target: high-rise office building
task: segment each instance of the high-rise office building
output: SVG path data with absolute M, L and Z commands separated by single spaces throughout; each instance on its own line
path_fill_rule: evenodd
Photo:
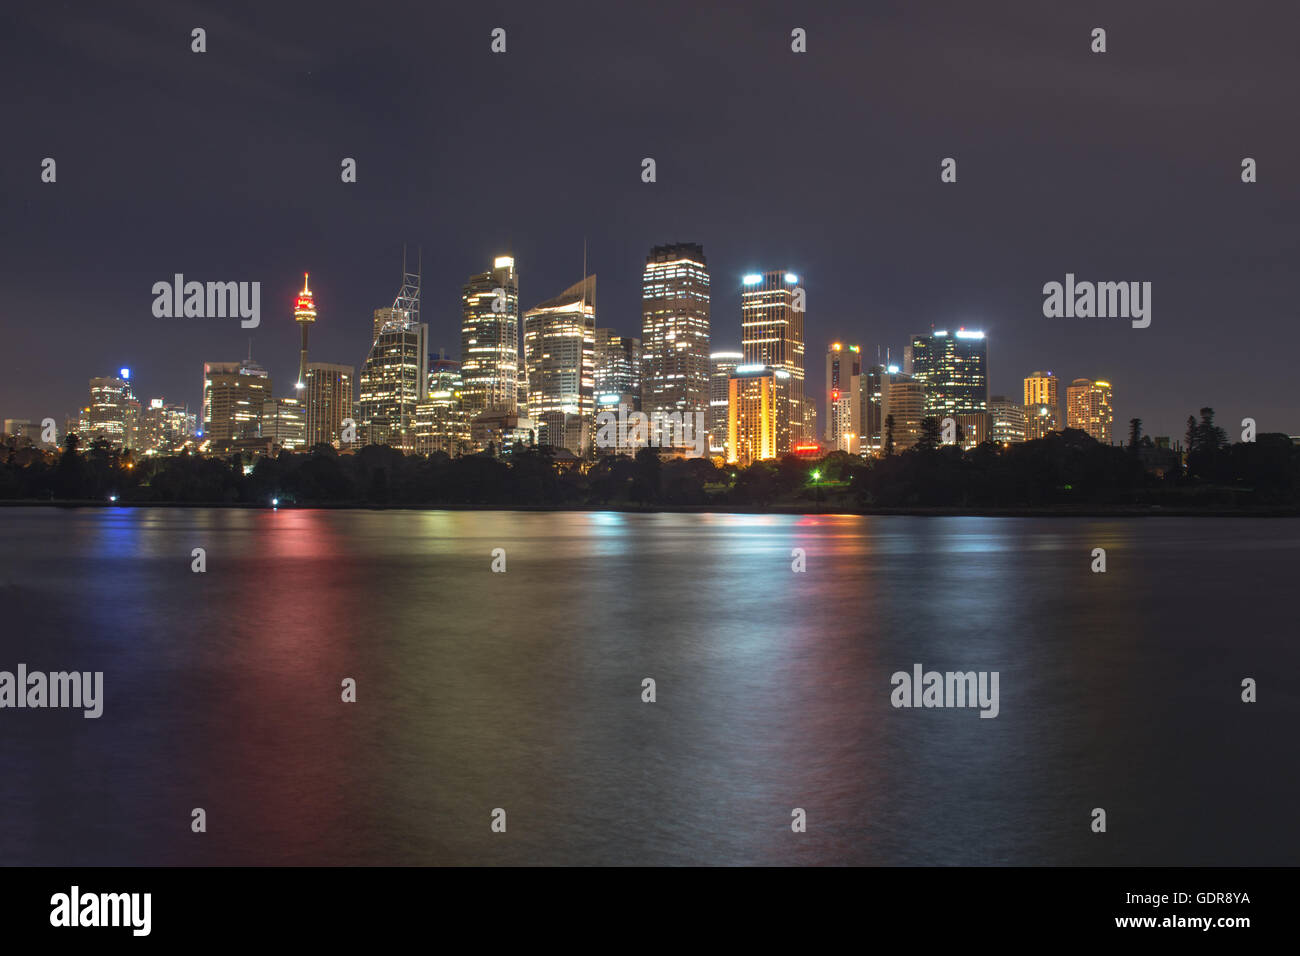
M 726 458 L 728 454 L 730 376 L 743 361 L 743 353 L 736 351 L 720 351 L 711 353 L 710 394 L 710 407 L 708 421 L 708 439 L 710 455 L 716 457 L 720 456 Z
M 679 413 L 683 415 L 702 414 L 707 424 L 710 396 L 710 279 L 702 246 L 691 242 L 653 247 L 645 262 L 642 289 L 642 333 L 643 371 L 641 408 L 649 415 Z
M 889 412 L 890 385 L 898 381 L 912 381 L 911 376 L 903 372 L 898 364 L 876 364 L 868 368 L 863 375 L 861 402 L 863 410 L 861 414 L 862 426 L 861 451 L 865 454 L 880 456 L 885 452 L 885 425 Z
M 140 433 L 140 449 L 146 453 L 159 454 L 169 454 L 177 451 L 194 436 L 197 429 L 196 414 L 188 412 L 186 405 L 165 402 L 163 398 L 153 398 L 143 410 Z
M 592 275 L 552 299 L 543 302 L 523 314 L 523 353 L 528 372 L 529 391 L 528 402 L 529 418 L 537 425 L 537 444 L 567 449 L 581 458 L 590 451 L 594 414 L 594 353 L 596 306 L 596 276 Z
M 912 336 L 909 348 L 911 363 L 910 372 L 916 380 L 925 386 L 926 400 L 926 414 L 940 419 L 961 414 L 987 411 L 987 344 L 984 332 L 962 329 L 954 331 L 936 330 L 926 334 Z
M 1084 431 L 1097 441 L 1107 445 L 1111 444 L 1111 430 L 1113 422 L 1112 389 L 1110 382 L 1081 378 L 1073 381 L 1067 389 L 1067 421 L 1068 427 Z
M 926 407 L 927 392 L 924 384 L 908 376 L 901 375 L 891 376 L 887 388 L 887 401 L 883 408 L 883 427 L 885 434 L 884 440 L 887 446 L 892 434 L 893 452 L 900 453 L 916 445 L 920 439 L 922 421 L 928 414 Z
M 354 386 L 355 370 L 353 366 L 309 361 L 306 367 L 304 396 L 306 408 L 306 447 L 310 448 L 318 444 L 335 444 L 342 442 L 343 420 L 353 416 Z
M 462 399 L 465 413 L 471 418 L 485 411 L 518 413 L 519 363 L 519 289 L 514 257 L 497 256 L 491 270 L 471 276 L 462 291 L 461 361 L 460 368 Z
M 773 459 L 783 454 L 781 429 L 788 426 L 790 384 L 793 378 L 788 370 L 765 365 L 745 364 L 736 368 L 729 378 L 728 429 L 728 462 L 746 466 L 756 461 Z
M 777 409 L 778 455 L 789 452 L 807 436 L 814 437 L 815 406 L 805 401 L 805 293 L 797 274 L 785 270 L 745 275 L 742 288 L 742 348 L 745 365 L 763 365 L 785 370 L 789 376 L 784 406 Z
M 989 406 L 992 419 L 991 440 L 1000 445 L 1005 445 L 1024 442 L 1026 438 L 1026 423 L 1025 406 L 1002 395 L 995 395 L 990 398 Z
M 251 354 L 246 360 L 239 362 L 212 362 L 204 364 L 203 397 L 203 438 L 215 445 L 247 439 L 259 439 L 261 420 L 266 400 L 272 397 L 272 380 L 267 370 L 252 359 Z
M 302 400 L 295 398 L 271 398 L 264 401 L 260 427 L 260 435 L 280 448 L 290 451 L 300 450 L 304 447 L 306 438 L 306 415 Z
M 462 384 L 459 362 L 441 354 L 430 358 L 428 398 L 417 406 L 415 451 L 418 455 L 439 452 L 455 457 L 469 451 L 470 441 L 469 420 L 464 410 Z
M 133 448 L 136 444 L 134 432 L 138 424 L 139 403 L 134 400 L 129 383 L 130 371 L 124 368 L 117 376 L 96 377 L 89 380 L 90 400 L 80 428 L 82 446 L 86 447 L 97 439 L 103 439 L 116 449 Z
M 640 339 L 616 335 L 610 328 L 596 328 L 595 333 L 594 360 L 594 378 L 595 412 L 598 419 L 601 413 L 609 412 L 617 419 L 627 420 L 629 413 L 641 410 L 642 394 L 643 353 Z M 598 425 L 593 425 L 596 434 L 593 438 L 593 446 L 597 454 L 634 454 L 639 449 L 632 447 L 631 442 L 623 442 L 626 432 L 620 433 L 620 441 L 603 446 L 595 440 L 602 434 Z
M 1045 437 L 1050 432 L 1059 430 L 1062 426 L 1058 403 L 1058 379 L 1051 371 L 1036 371 L 1024 379 L 1024 409 L 1026 421 L 1026 440 L 1033 440 Z
M 613 329 L 599 328 L 595 330 L 594 347 L 594 387 L 596 394 L 602 396 L 619 395 L 619 404 L 625 405 L 630 410 L 642 410 L 641 383 L 642 379 L 643 353 L 641 339 L 616 335 Z
M 861 350 L 859 346 L 835 342 L 829 346 L 826 357 L 827 416 L 825 438 L 829 449 L 859 455 L 863 421 Z
M 428 325 L 419 321 L 420 275 L 404 272 L 403 284 L 391 308 L 376 311 L 375 324 L 378 329 L 358 379 L 357 405 L 361 420 L 357 435 L 367 443 L 389 445 L 410 452 L 414 450 L 414 408 L 427 397 L 428 379 Z

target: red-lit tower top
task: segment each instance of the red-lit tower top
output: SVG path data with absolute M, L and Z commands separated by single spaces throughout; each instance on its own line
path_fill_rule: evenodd
M 304 288 L 297 294 L 294 307 L 294 317 L 296 322 L 315 322 L 317 314 L 313 295 L 308 286 L 308 274 L 304 272 Z

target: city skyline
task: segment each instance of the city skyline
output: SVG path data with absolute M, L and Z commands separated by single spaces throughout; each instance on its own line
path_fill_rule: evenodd
M 186 11 L 89 11 L 75 32 L 26 9 L 14 12 L 24 42 L 2 66 L 21 90 L 40 77 L 41 92 L 9 111 L 1 305 L 8 320 L 0 417 L 60 419 L 79 405 L 87 378 L 130 365 L 153 394 L 196 403 L 194 363 L 243 357 L 251 330 L 257 357 L 289 382 L 302 335 L 280 308 L 309 271 L 320 316 L 311 333 L 311 357 L 360 367 L 356 328 L 390 297 L 402 244 L 424 244 L 425 313 L 432 349 L 455 350 L 463 284 L 505 250 L 520 261 L 525 304 L 571 285 L 588 238 L 589 271 L 602 276 L 603 325 L 638 338 L 638 297 L 645 251 L 665 241 L 702 241 L 710 259 L 714 350 L 740 347 L 718 320 L 738 314 L 741 277 L 778 262 L 807 273 L 813 356 L 832 340 L 860 342 L 870 364 L 878 342 L 901 350 L 908 336 L 933 326 L 982 328 L 991 340 L 990 392 L 1010 395 L 1025 372 L 1047 365 L 1068 381 L 1097 375 L 1117 383 L 1116 421 L 1139 416 L 1155 434 L 1178 434 L 1188 413 L 1209 404 L 1225 422 L 1253 416 L 1267 430 L 1300 432 L 1288 358 L 1300 334 L 1294 326 L 1290 226 L 1300 212 L 1293 167 L 1300 148 L 1288 114 L 1293 13 L 1263 7 L 1240 25 L 1210 14 L 1170 17 L 1101 2 L 1088 15 L 1110 26 L 1113 50 L 1101 57 L 1088 50 L 1087 28 L 1025 3 L 987 12 L 939 2 L 924 10 L 809 12 L 758 2 L 743 20 L 672 4 L 631 31 L 623 14 L 569 6 L 508 12 L 509 52 L 491 54 L 488 19 L 473 10 L 388 12 L 341 29 L 342 19 L 274 10 L 215 12 L 206 55 L 191 54 Z M 267 312 L 258 330 L 215 320 L 153 318 L 149 286 L 176 273 L 226 281 L 262 281 Z M 1042 316 L 1042 286 L 1067 275 L 1152 282 L 1152 325 Z M 438 42 L 440 56 L 376 60 L 396 32 Z M 467 151 L 503 102 L 513 118 L 493 136 L 530 147 Z M 428 119 L 390 148 L 396 112 L 429 98 Z M 780 131 L 763 150 L 743 149 L 760 109 L 773 109 Z M 582 76 L 552 76 L 556 53 L 581 51 Z M 943 54 L 955 36 L 983 55 L 958 63 Z M 791 18 L 807 29 L 808 53 L 789 52 Z M 821 361 L 809 365 L 808 395 L 823 394 Z M 1259 161 L 1258 183 L 1240 181 L 1245 156 Z M 583 103 L 582 122 L 559 122 L 565 104 Z M 41 182 L 42 158 L 58 160 L 57 182 Z M 357 160 L 356 183 L 340 182 L 340 161 Z M 956 159 L 956 182 L 940 181 L 943 158 Z M 574 45 L 591 30 L 619 42 Z M 655 182 L 640 179 L 645 157 L 657 160 Z M 1203 68 L 1188 76 L 1186 51 L 1195 50 Z
M 372 350 L 380 342 L 386 330 L 390 336 L 399 327 L 409 333 L 406 337 L 414 335 L 411 354 L 404 357 L 402 372 L 408 372 L 407 365 L 414 369 L 412 383 L 414 387 L 409 402 L 399 403 L 398 408 L 408 408 L 405 413 L 409 421 L 408 430 L 414 429 L 414 414 L 416 405 L 427 398 L 428 374 L 420 371 L 432 355 L 447 361 L 446 350 L 433 349 L 429 343 L 428 323 L 419 323 L 419 299 L 422 281 L 421 271 L 404 273 L 402 287 L 394 306 L 374 309 L 371 321 L 375 340 L 372 344 Z M 492 282 L 504 281 L 507 292 L 507 302 L 501 319 L 514 328 L 504 340 L 513 339 L 520 343 L 510 354 L 510 359 L 518 363 L 517 367 L 509 369 L 511 381 L 506 385 L 514 386 L 513 374 L 517 370 L 520 376 L 520 389 L 527 382 L 527 365 L 522 344 L 522 317 L 519 312 L 519 283 L 514 256 L 493 256 L 493 269 L 483 273 L 472 275 L 462 291 L 464 313 L 462 329 L 462 350 L 475 340 L 471 336 L 481 335 L 482 321 L 478 316 L 491 314 Z M 904 371 L 911 362 L 914 350 L 918 357 L 925 355 L 920 347 L 922 343 L 955 345 L 958 339 L 965 340 L 969 345 L 978 347 L 978 363 L 974 385 L 958 387 L 972 388 L 985 396 L 985 401 L 996 392 L 988 380 L 988 338 L 983 331 L 960 328 L 953 332 L 932 327 L 930 333 L 918 333 L 907 336 L 905 345 L 900 349 L 890 344 L 877 344 L 877 352 L 882 358 L 887 354 L 896 357 Z M 803 287 L 804 277 L 785 270 L 771 270 L 767 273 L 750 273 L 740 279 L 741 303 L 735 324 L 741 340 L 751 333 L 746 328 L 753 323 L 746 319 L 754 310 L 745 303 L 773 283 L 772 292 L 787 300 L 792 289 Z M 788 441 L 791 446 L 804 442 L 824 440 L 829 451 L 834 444 L 827 439 L 827 416 L 830 411 L 828 402 L 830 385 L 831 365 L 826 363 L 826 385 L 820 396 L 808 387 L 806 400 L 812 407 L 812 420 L 805 428 L 806 435 L 798 441 Z M 386 425 L 377 431 L 369 424 L 367 404 L 357 397 L 358 422 L 362 427 L 360 443 L 370 441 L 402 447 L 409 452 L 414 450 L 410 437 L 404 442 L 390 436 Z M 786 309 L 786 314 L 799 318 L 799 332 L 793 342 L 797 340 L 797 356 L 791 360 L 791 372 L 795 361 L 802 365 L 801 370 L 809 382 L 815 381 L 818 362 L 808 362 L 809 343 L 804 341 L 805 333 L 802 322 L 807 309 L 793 310 Z M 1115 425 L 1125 425 L 1130 418 L 1143 418 L 1145 434 L 1156 434 L 1159 430 L 1153 428 L 1145 417 L 1137 412 L 1124 418 L 1114 415 L 1109 381 L 1098 378 L 1095 382 L 1106 387 L 1107 426 L 1112 442 L 1117 442 L 1123 437 L 1114 433 Z M 310 308 L 310 322 L 315 323 L 316 309 L 312 293 L 308 293 L 304 277 L 304 288 L 293 294 L 292 305 L 284 310 L 297 326 L 302 327 L 302 313 Z M 1055 413 L 1050 419 L 1044 419 L 1048 430 L 1070 427 L 1081 427 L 1100 439 L 1105 432 L 1091 427 L 1075 426 L 1068 421 L 1065 385 L 1061 385 Z M 647 259 L 647 271 L 656 257 L 672 263 L 679 250 L 695 250 L 702 265 L 704 258 L 700 245 L 695 243 L 674 243 L 653 246 Z M 918 358 L 917 380 L 926 386 L 926 414 L 942 417 L 940 406 L 954 405 L 951 398 L 940 398 L 934 391 L 934 387 L 926 382 L 927 373 L 921 370 L 920 364 L 925 358 Z M 1030 399 L 1030 384 L 1036 376 L 1051 376 L 1054 381 L 1061 379 L 1056 373 L 1035 371 L 1018 376 L 1025 389 L 1026 406 Z M 158 395 L 158 390 L 149 388 L 134 397 L 138 400 L 147 397 L 167 401 L 169 405 L 189 405 L 188 400 L 176 401 L 174 395 Z M 298 364 L 299 369 L 315 365 L 323 365 L 327 367 L 348 368 L 348 364 L 329 361 L 308 361 L 305 349 L 300 353 Z M 701 395 L 703 403 L 699 409 L 709 418 L 710 383 L 708 374 L 703 379 Z M 59 424 L 80 414 L 84 417 L 86 405 L 76 405 L 66 413 L 53 416 Z M 205 392 L 193 407 L 198 411 L 200 430 L 206 418 L 207 397 Z M 238 362 L 214 363 L 234 366 L 251 363 L 260 368 L 264 368 L 252 358 L 254 336 L 249 335 L 249 357 Z M 273 396 L 278 399 L 303 399 L 302 389 L 296 381 L 285 395 Z M 279 311 L 274 303 L 268 303 L 263 310 L 263 321 L 275 322 Z M 866 348 L 857 353 L 867 360 L 862 362 L 862 374 L 885 364 L 870 362 Z M 708 273 L 703 272 L 704 313 L 708 314 L 710 297 Z M 712 340 L 712 345 L 704 348 L 706 367 L 709 353 L 720 351 L 716 342 L 707 331 L 704 335 Z M 14 415 L 3 415 L 3 419 L 34 422 L 41 419 Z M 756 357 L 767 346 L 752 342 L 747 345 Z M 862 420 L 859 424 L 860 432 L 864 437 L 868 435 L 864 404 Z M 409 306 L 414 305 L 414 317 L 397 307 L 404 301 Z M 478 411 L 467 404 L 464 410 L 467 421 Z M 1083 376 L 1074 378 L 1075 384 L 1095 381 L 1089 377 Z M 652 357 L 650 350 L 643 350 L 648 370 Z M 980 404 L 975 402 L 968 409 L 963 405 L 962 411 L 975 412 Z M 594 414 L 595 402 L 588 399 L 588 414 Z M 721 318 L 719 323 L 724 335 L 729 324 Z M 463 364 L 466 353 L 462 352 L 453 362 Z M 587 279 L 594 293 L 595 277 L 592 273 Z M 963 360 L 957 359 L 956 365 L 943 367 L 957 371 Z M 1176 438 L 1180 432 L 1174 427 L 1166 437 Z M 414 292 L 414 302 L 404 300 L 402 296 Z M 1000 394 L 1016 394 L 1017 389 L 1002 389 Z M 865 404 L 870 398 L 870 393 L 863 391 L 861 399 Z M 605 326 L 601 331 L 611 335 L 617 331 Z M 355 366 L 365 374 L 366 361 Z M 836 348 L 840 343 L 827 343 L 828 350 Z M 572 293 L 584 284 L 580 283 L 565 293 Z M 552 303 L 547 302 L 534 307 L 534 311 Z M 634 336 L 620 336 L 629 341 L 636 341 Z M 140 381 L 138 368 L 135 373 L 135 382 Z M 593 328 L 601 323 L 592 317 Z M 524 394 L 521 390 L 519 399 L 522 407 Z M 506 387 L 505 392 L 514 392 L 513 387 Z M 1189 405 L 1188 414 L 1193 414 L 1195 410 Z M 563 447 L 566 443 L 562 441 L 554 443 Z M 1029 437 L 1036 434 L 1031 427 Z M 764 285 L 755 285 L 762 278 Z M 93 381 L 104 376 L 92 376 Z M 308 296 L 304 307 L 304 293 Z M 405 261 L 402 269 L 408 269 Z M 133 366 L 123 366 L 124 370 Z

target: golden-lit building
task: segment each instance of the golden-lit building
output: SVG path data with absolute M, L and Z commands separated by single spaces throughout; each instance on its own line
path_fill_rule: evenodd
M 729 378 L 727 461 L 745 466 L 755 461 L 774 459 L 790 448 L 788 406 L 791 376 L 787 370 L 764 365 L 740 365 Z
M 1106 381 L 1081 378 L 1073 381 L 1067 390 L 1067 427 L 1084 431 L 1101 444 L 1111 444 L 1111 431 L 1113 423 L 1112 391 L 1110 383 Z
M 1026 433 L 1025 440 L 1033 440 L 1045 437 L 1049 433 L 1060 430 L 1062 426 L 1058 402 L 1058 378 L 1049 371 L 1036 371 L 1024 379 L 1024 410 Z

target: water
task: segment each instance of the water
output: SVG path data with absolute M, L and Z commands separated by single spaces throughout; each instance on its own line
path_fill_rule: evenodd
M 104 670 L 105 714 L 95 721 L 68 710 L 0 710 L 0 864 L 1294 864 L 1300 852 L 1294 579 L 1300 564 L 1300 521 L 1239 519 L 1057 519 L 480 512 L 6 508 L 0 511 L 0 669 Z M 976 709 L 893 709 L 889 675 L 917 663 L 934 670 L 1000 671 L 1000 716 L 981 720 Z M 1259 680 L 1259 703 L 1240 702 L 1240 680 Z M 1092 807 L 1107 809 L 1108 833 L 1090 832 Z M 1092 548 L 1107 549 L 1108 573 L 1090 573 Z M 791 548 L 807 550 L 807 573 L 791 573 Z M 192 808 L 207 810 L 207 833 L 190 832 Z M 507 549 L 507 573 L 491 573 L 491 550 Z M 207 549 L 207 573 L 190 572 L 194 547 Z M 343 678 L 357 680 L 357 703 L 340 702 Z M 657 681 L 657 703 L 641 702 L 642 678 Z M 807 833 L 790 831 L 794 807 L 807 811 Z M 506 809 L 507 833 L 491 833 L 491 812 Z

